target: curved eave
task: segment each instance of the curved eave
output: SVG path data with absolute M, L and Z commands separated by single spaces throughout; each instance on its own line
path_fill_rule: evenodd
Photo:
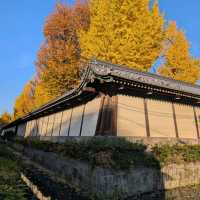
M 112 90 L 112 87 L 115 87 L 115 92 L 119 94 L 136 95 L 151 98 L 156 98 L 165 99 L 176 102 L 181 103 L 191 104 L 199 106 L 200 100 L 200 87 L 196 85 L 189 84 L 184 82 L 178 81 L 153 74 L 139 71 L 122 66 L 112 64 L 107 62 L 103 62 L 98 60 L 91 60 L 85 68 L 85 72 L 82 77 L 80 85 L 75 89 L 68 92 L 62 96 L 46 104 L 40 108 L 30 113 L 22 118 L 15 121 L 9 124 L 2 128 L 3 129 L 11 127 L 21 122 L 27 121 L 33 119 L 53 113 L 82 104 L 94 98 L 101 92 L 105 92 L 107 87 L 107 91 Z M 90 87 L 90 89 L 86 88 Z
M 151 89 L 157 91 L 162 91 L 163 93 L 170 94 L 185 96 L 185 97 L 192 98 L 199 100 L 200 98 L 200 86 L 191 84 L 184 82 L 175 80 L 170 78 L 166 78 L 162 76 L 157 75 L 146 72 L 142 72 L 137 70 L 128 68 L 124 66 L 117 65 L 106 62 L 98 61 L 99 60 L 94 60 L 90 62 L 91 67 L 95 76 L 101 78 L 103 77 L 104 80 L 117 80 L 118 85 L 119 84 L 127 84 L 131 86 L 137 85 L 142 87 Z

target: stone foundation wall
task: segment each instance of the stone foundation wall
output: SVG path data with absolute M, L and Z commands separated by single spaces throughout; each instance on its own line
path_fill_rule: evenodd
M 23 154 L 34 162 L 39 164 L 45 168 L 52 171 L 60 178 L 65 179 L 67 184 L 68 184 L 74 188 L 78 188 L 89 196 L 96 196 L 100 199 L 113 199 L 114 197 L 117 199 L 121 197 L 125 198 L 128 197 L 150 192 L 154 192 L 166 189 L 171 189 L 186 186 L 198 184 L 200 183 L 200 162 L 184 164 L 176 165 L 178 164 L 173 164 L 163 167 L 161 170 L 141 167 L 133 168 L 129 170 L 114 170 L 101 168 L 99 167 L 93 168 L 86 163 L 78 161 L 71 159 L 65 159 L 60 157 L 54 153 L 25 148 L 23 150 Z

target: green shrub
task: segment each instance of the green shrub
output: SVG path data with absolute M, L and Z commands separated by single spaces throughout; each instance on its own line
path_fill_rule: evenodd
M 142 166 L 159 168 L 159 163 L 152 154 L 146 152 L 146 146 L 142 144 L 134 143 L 130 142 L 123 138 L 108 138 L 94 137 L 87 140 L 82 140 L 68 139 L 65 143 L 61 144 L 43 141 L 35 140 L 27 140 L 17 141 L 27 147 L 30 147 L 42 150 L 48 152 L 54 152 L 59 154 L 62 156 L 79 160 L 89 162 L 93 167 L 98 166 L 109 168 L 120 169 L 128 169 L 132 166 Z
M 159 146 L 155 146 L 152 150 L 157 159 L 161 162 L 162 165 L 167 164 L 176 163 L 193 162 L 200 161 L 200 145 L 179 145 L 177 144 L 172 146 L 168 145 Z

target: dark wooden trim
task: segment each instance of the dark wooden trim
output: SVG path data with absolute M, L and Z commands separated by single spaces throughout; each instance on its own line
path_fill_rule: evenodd
M 39 118 L 39 129 L 38 129 L 38 135 L 41 137 L 42 135 L 41 136 L 42 128 L 43 128 L 43 120 L 45 120 L 42 117 Z M 39 133 L 40 130 L 41 132 Z M 42 120 L 42 121 L 41 120 Z M 40 121 L 41 121 L 41 122 Z
M 51 133 L 51 138 L 53 136 L 54 126 L 55 122 L 55 118 L 56 114 L 53 114 L 54 119 L 53 122 Z
M 177 121 L 176 116 L 175 107 L 173 102 L 172 101 L 172 106 L 173 116 L 175 129 L 176 137 L 179 138 L 178 129 Z
M 68 136 L 69 136 L 71 125 L 72 117 L 74 108 L 72 108 L 71 111 L 69 124 L 68 131 Z
M 41 117 L 42 122 L 41 125 L 41 131 L 40 136 L 44 136 L 42 134 L 44 123 L 44 117 Z
M 116 136 L 117 136 L 117 124 L 118 110 L 118 96 L 117 95 L 112 97 L 114 98 L 113 101 L 114 99 L 113 106 L 113 119 L 112 117 L 113 123 L 112 122 L 113 127 L 113 135 Z
M 47 133 L 49 121 L 49 116 L 47 116 L 48 118 L 46 127 L 45 136 L 47 136 Z
M 43 123 L 44 125 L 43 121 L 44 123 L 44 117 L 39 118 L 42 120 L 42 124 L 40 128 L 41 129 L 40 132 L 41 130 L 40 136 L 42 136 L 42 133 L 41 135 L 43 128 Z M 41 122 L 40 121 L 40 123 L 41 123 Z
M 195 122 L 197 133 L 197 138 L 199 139 L 200 134 L 199 133 L 199 129 L 197 115 L 196 110 L 194 106 L 193 105 L 194 116 Z
M 60 137 L 61 128 L 62 126 L 63 114 L 64 111 L 62 111 L 61 119 L 60 122 L 59 135 Z
M 117 109 L 118 97 L 116 96 L 103 95 L 101 101 L 101 102 L 98 119 L 97 122 L 96 132 L 95 135 L 98 136 L 98 135 L 103 136 L 116 136 L 117 134 Z
M 144 110 L 145 116 L 146 130 L 147 137 L 150 137 L 150 127 L 149 122 L 148 109 L 147 100 L 148 99 L 144 98 Z
M 26 123 L 23 123 L 23 137 L 25 137 L 26 127 Z
M 34 123 L 32 122 L 35 120 L 28 121 L 30 122 L 30 132 L 29 137 L 33 137 L 33 127 Z
M 38 117 L 36 120 L 36 138 L 38 135 Z
M 101 96 L 101 100 L 100 104 L 98 117 L 97 122 L 95 134 L 95 136 L 98 136 L 100 134 L 101 128 L 101 124 L 103 109 L 105 97 L 105 95 L 103 95 Z
M 15 130 L 15 135 L 17 136 L 18 129 L 18 125 L 16 125 Z
M 84 104 L 82 116 L 81 121 L 81 123 L 79 135 L 80 137 L 82 132 L 83 123 L 85 112 L 86 104 Z

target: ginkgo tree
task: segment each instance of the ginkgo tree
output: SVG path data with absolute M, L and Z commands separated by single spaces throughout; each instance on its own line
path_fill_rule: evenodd
M 161 13 L 157 1 L 150 7 L 150 0 L 111 0 L 90 0 L 90 13 L 91 21 L 89 30 L 81 31 L 79 36 L 81 45 L 82 56 L 89 58 L 96 58 L 114 63 L 121 64 L 144 71 L 148 71 L 156 60 L 160 55 L 162 47 L 162 42 L 164 38 L 164 19 Z
M 190 53 L 190 45 L 183 31 L 179 30 L 174 22 L 169 24 L 165 21 L 164 16 L 159 9 L 158 1 L 146 0 L 77 0 L 73 6 L 68 6 L 61 3 L 57 3 L 54 11 L 48 17 L 44 25 L 44 41 L 38 53 L 36 63 L 37 76 L 34 80 L 26 84 L 23 91 L 16 100 L 14 111 L 15 118 L 19 118 L 69 90 L 79 83 L 81 60 L 83 58 L 89 59 L 94 58 L 114 63 L 128 66 L 143 71 L 149 71 L 158 58 L 163 58 L 164 62 L 158 69 L 157 73 L 164 76 L 192 83 L 196 83 L 200 76 L 200 63 L 199 59 L 192 57 Z
M 16 119 L 22 117 L 30 112 L 35 108 L 34 101 L 34 83 L 33 81 L 29 81 L 24 87 L 23 91 L 21 93 L 16 99 L 14 107 L 14 119 Z
M 79 80 L 79 62 L 81 54 L 79 39 L 77 33 L 80 29 L 86 30 L 89 24 L 89 10 L 87 2 L 83 1 L 77 1 L 73 8 L 66 5 L 58 3 L 54 12 L 50 14 L 45 23 L 44 28 L 44 32 L 45 40 L 38 54 L 36 65 L 37 67 L 38 76 L 40 79 L 41 83 L 38 89 L 41 91 L 42 87 L 47 92 L 47 96 L 51 99 L 61 95 L 78 84 Z M 40 96 L 35 97 L 39 98 Z
M 200 60 L 196 58 L 193 58 L 190 53 L 190 45 L 186 37 L 184 32 L 180 30 L 179 31 L 175 22 L 171 22 L 167 28 L 166 30 L 166 34 L 165 38 L 164 47 L 163 46 L 164 51 L 163 56 L 165 61 L 163 65 L 158 68 L 158 73 L 164 76 L 183 81 L 191 83 L 196 83 L 198 79 L 199 81 L 200 75 Z
M 12 118 L 10 114 L 6 111 L 4 112 L 0 115 L 0 127 L 10 122 L 11 122 Z

